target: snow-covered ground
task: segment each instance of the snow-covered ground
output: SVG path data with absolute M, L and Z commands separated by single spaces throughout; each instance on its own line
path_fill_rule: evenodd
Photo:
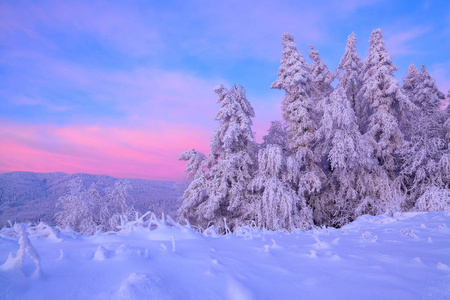
M 66 231 L 57 233 L 44 226 L 28 228 L 32 248 L 28 248 L 26 235 L 19 241 L 20 228 L 5 228 L 0 231 L 0 284 L 0 299 L 450 299 L 450 215 L 431 213 L 406 213 L 394 217 L 382 216 L 364 216 L 340 229 L 322 229 L 288 234 L 284 233 L 243 229 L 240 235 L 215 236 L 213 232 L 206 236 L 184 226 L 153 222 L 131 225 L 120 234 L 98 234 L 94 236 L 85 236 Z M 40 257 L 41 274 L 35 271 L 35 263 L 26 253 L 23 267 L 17 260 L 20 255 L 19 242 L 24 245 L 21 250 L 35 249 Z

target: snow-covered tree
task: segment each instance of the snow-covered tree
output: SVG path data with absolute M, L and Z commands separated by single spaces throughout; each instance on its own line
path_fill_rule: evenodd
M 134 200 L 130 194 L 132 187 L 128 180 L 117 180 L 113 186 L 106 189 L 105 201 L 101 205 L 100 212 L 103 218 L 101 221 L 102 226 L 106 229 L 112 230 L 116 230 L 119 225 L 123 225 L 124 222 L 133 220 L 137 218 L 137 212 L 134 207 Z
M 412 99 L 417 91 L 417 88 L 420 82 L 420 74 L 417 68 L 414 63 L 411 63 L 408 67 L 407 71 L 407 75 L 403 78 L 403 87 L 406 93 L 410 99 Z
M 191 149 L 184 152 L 180 155 L 179 160 L 181 160 L 188 161 L 185 172 L 189 173 L 188 174 L 188 179 L 195 179 L 199 177 L 205 173 L 204 165 L 205 163 L 206 157 L 203 153 L 199 152 L 194 149 Z
M 421 78 L 421 76 L 415 65 L 412 62 L 408 67 L 407 71 L 407 75 L 403 79 L 403 88 L 406 94 L 410 100 L 414 103 L 416 98 L 416 95 L 419 89 L 418 88 Z M 401 123 L 401 129 L 404 134 L 405 140 L 410 140 L 411 135 L 414 131 L 413 126 L 414 128 L 414 119 L 416 119 L 417 111 L 411 111 L 407 113 L 408 117 L 406 121 Z
M 369 182 L 373 181 L 373 175 L 376 167 L 376 162 L 371 156 L 374 150 L 359 131 L 355 114 L 343 86 L 338 86 L 331 94 L 325 106 L 317 136 L 320 153 L 326 162 L 324 171 L 328 173 L 327 190 L 321 194 L 323 206 L 321 221 L 328 225 L 343 225 L 351 221 L 359 215 L 355 210 L 365 200 L 367 206 L 383 208 L 382 202 L 379 197 L 379 193 Z M 363 210 L 359 213 L 369 213 L 372 212 Z
M 286 181 L 290 183 L 297 192 L 300 197 L 305 197 L 314 210 L 319 209 L 320 205 L 320 200 L 313 195 L 319 192 L 321 185 L 321 178 L 323 175 L 320 168 L 316 163 L 313 150 L 313 144 L 317 127 L 315 116 L 315 108 L 312 96 L 314 88 L 308 66 L 300 52 L 296 47 L 292 34 L 285 33 L 282 37 L 283 45 L 282 58 L 277 80 L 272 84 L 271 88 L 285 90 L 285 96 L 282 102 L 282 106 L 283 118 L 287 125 L 288 139 L 287 147 L 290 154 L 286 161 L 287 167 L 287 171 L 284 176 Z
M 444 154 L 443 150 L 446 148 L 444 127 L 445 113 L 440 109 L 441 101 L 445 97 L 436 87 L 434 80 L 423 65 L 419 74 L 413 64 L 409 66 L 407 75 L 404 79 L 404 88 L 411 100 L 416 105 L 417 110 L 413 111 L 408 114 L 409 118 L 406 130 L 408 139 L 407 143 L 401 152 L 402 164 L 401 173 L 401 179 L 404 184 L 404 188 L 408 195 L 408 208 L 410 208 L 420 196 L 424 194 L 431 186 L 441 187 L 445 187 L 446 183 L 441 178 L 445 178 L 445 174 L 440 174 L 440 166 L 441 158 Z
M 221 227 L 226 217 L 229 226 L 239 225 L 243 221 L 242 216 L 245 210 L 249 205 L 247 187 L 256 168 L 256 146 L 251 128 L 252 123 L 251 118 L 255 114 L 245 95 L 245 90 L 240 86 L 234 86 L 228 91 L 222 84 L 214 89 L 219 96 L 218 103 L 222 104 L 216 118 L 220 123 L 211 138 L 211 152 L 206 162 L 209 171 L 193 181 L 183 195 L 184 200 L 179 212 L 181 219 L 187 219 L 192 223 L 205 227 L 212 221 Z
M 285 33 L 282 37 L 283 43 L 283 47 L 282 58 L 277 80 L 271 86 L 271 88 L 278 89 L 283 89 L 285 92 L 285 96 L 282 102 L 282 107 L 283 117 L 287 125 L 288 139 L 288 149 L 294 154 L 301 152 L 309 156 L 303 158 L 307 160 L 312 160 L 312 152 L 310 149 L 315 136 L 316 124 L 313 118 L 313 113 L 314 103 L 311 95 L 313 88 L 311 77 L 309 73 L 309 69 L 300 52 L 296 48 L 292 34 Z
M 58 199 L 56 206 L 62 208 L 56 213 L 55 218 L 59 226 L 64 227 L 68 226 L 75 231 L 82 233 L 92 234 L 99 230 L 116 230 L 118 225 L 122 225 L 122 221 L 133 220 L 136 218 L 136 211 L 133 206 L 133 200 L 130 194 L 131 186 L 128 180 L 119 180 L 115 182 L 114 186 L 106 189 L 104 198 L 101 196 L 95 183 L 91 185 L 88 189 L 83 188 L 82 179 L 73 179 L 69 185 L 69 192 Z
M 450 212 L 450 188 L 441 188 L 431 185 L 425 191 L 422 195 L 417 201 L 415 205 L 415 209 L 422 211 L 446 211 L 446 214 Z
M 310 97 L 312 89 L 313 89 L 309 72 L 309 67 L 299 50 L 297 50 L 293 35 L 285 32 L 282 36 L 282 44 L 283 46 L 281 64 L 279 68 L 277 80 L 271 85 L 271 88 L 276 89 L 282 89 L 286 91 L 286 93 L 292 94 L 295 90 Z M 299 83 L 303 83 L 300 88 Z
M 287 125 L 280 121 L 272 121 L 269 129 L 267 135 L 263 136 L 263 143 L 259 147 L 264 148 L 271 144 L 278 145 L 283 149 L 286 150 L 287 136 Z
M 55 218 L 59 226 L 66 228 L 68 226 L 72 229 L 78 232 L 91 234 L 95 233 L 99 217 L 98 210 L 101 199 L 94 183 L 88 190 L 83 189 L 82 180 L 80 179 L 74 179 L 69 184 L 69 193 L 60 197 L 57 202 L 56 206 L 62 209 L 56 213 Z
M 445 121 L 447 117 L 445 113 L 440 109 L 442 102 L 445 98 L 445 96 L 437 87 L 434 79 L 428 72 L 425 66 L 423 65 L 420 72 L 417 77 L 418 82 L 410 97 L 411 100 L 417 108 L 417 109 L 411 112 L 412 115 L 409 126 L 413 136 L 426 136 L 429 138 L 443 138 L 444 134 L 442 125 Z
M 414 104 L 423 110 L 427 111 L 428 113 L 433 112 L 440 111 L 440 107 L 442 102 L 445 98 L 445 96 L 437 87 L 434 79 L 428 72 L 425 66 L 422 64 L 420 75 L 420 81 L 418 85 L 418 90 L 419 92 L 413 100 Z
M 339 81 L 338 86 L 343 87 L 354 111 L 358 119 L 358 125 L 362 121 L 359 113 L 360 105 L 357 105 L 357 95 L 361 87 L 361 76 L 363 69 L 363 63 L 359 55 L 356 50 L 356 35 L 353 33 L 348 36 L 347 41 L 345 52 L 341 60 L 337 69 L 338 71 L 338 77 Z
M 312 83 L 314 87 L 313 94 L 313 98 L 316 103 L 319 102 L 330 95 L 333 90 L 331 84 L 334 80 L 335 76 L 328 68 L 320 57 L 319 51 L 315 50 L 313 46 L 309 45 L 310 50 L 309 53 L 309 57 L 312 61 L 309 67 Z
M 281 146 L 276 144 L 270 144 L 260 150 L 258 156 L 259 168 L 258 172 L 250 185 L 253 193 L 251 209 L 247 212 L 251 220 L 254 220 L 258 226 L 272 230 L 278 230 L 285 229 L 290 230 L 298 228 L 304 230 L 310 229 L 312 225 L 312 213 L 310 209 L 307 205 L 304 197 L 299 197 L 296 192 L 283 179 L 283 175 L 286 171 L 286 163 L 285 152 Z
M 358 98 L 361 99 L 362 109 L 362 115 L 369 116 L 368 121 L 363 128 L 374 150 L 374 155 L 378 160 L 380 165 L 393 179 L 397 168 L 395 158 L 396 152 L 403 146 L 404 138 L 399 126 L 399 120 L 404 119 L 407 109 L 414 109 L 414 105 L 410 102 L 403 89 L 396 79 L 393 73 L 398 69 L 393 63 L 390 56 L 385 49 L 381 31 L 380 29 L 375 29 L 372 33 L 369 41 L 370 45 L 368 56 L 365 61 L 362 79 L 362 86 L 358 94 Z

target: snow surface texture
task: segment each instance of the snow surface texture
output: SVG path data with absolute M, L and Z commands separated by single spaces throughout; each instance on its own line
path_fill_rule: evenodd
M 26 228 L 28 234 L 23 233 L 24 225 L 3 228 L 0 232 L 0 286 L 0 299 L 450 299 L 450 217 L 441 212 L 405 213 L 390 217 L 383 215 L 374 217 L 366 215 L 339 229 L 325 228 L 302 232 L 284 233 L 244 228 L 238 229 L 235 235 L 217 235 L 210 229 L 201 234 L 187 226 L 180 226 L 168 218 L 165 222 L 154 218 L 146 221 L 130 223 L 118 234 L 86 236 L 69 231 L 57 232 L 44 224 Z M 11 267 L 10 259 L 20 255 L 24 261 Z
M 113 177 L 105 175 L 96 175 L 79 173 L 77 174 L 68 174 L 60 172 L 51 173 L 18 172 L 0 173 L 0 227 L 7 225 L 8 220 L 15 222 L 37 222 L 42 221 L 51 224 L 55 224 L 54 216 L 56 211 L 55 204 L 58 198 L 67 194 L 70 181 L 76 178 L 81 179 L 85 188 L 89 188 L 92 183 L 97 183 L 98 190 L 102 192 L 107 188 L 113 186 L 117 179 Z M 185 187 L 181 186 L 177 188 L 175 182 L 138 179 L 128 179 L 132 187 L 130 194 L 134 199 L 135 207 L 139 212 L 144 213 L 149 210 L 153 211 L 159 215 L 163 212 L 174 216 L 181 203 L 180 198 Z

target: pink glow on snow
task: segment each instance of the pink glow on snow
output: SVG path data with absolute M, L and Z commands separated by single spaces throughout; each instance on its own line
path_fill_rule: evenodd
M 82 172 L 96 174 L 105 174 L 118 177 L 129 177 L 164 180 L 177 180 L 184 171 L 185 162 L 177 160 L 180 153 L 191 148 L 194 148 L 207 154 L 208 150 L 210 132 L 185 124 L 176 125 L 165 124 L 164 129 L 159 131 L 150 128 L 140 129 L 129 128 L 125 129 L 106 127 L 90 127 L 76 126 L 62 127 L 39 125 L 2 124 L 0 131 L 0 171 L 5 172 L 18 170 L 40 172 L 53 172 L 60 171 L 70 173 Z

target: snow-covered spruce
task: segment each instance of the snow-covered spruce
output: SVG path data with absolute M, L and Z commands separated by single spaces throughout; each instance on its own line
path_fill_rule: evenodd
M 264 148 L 269 145 L 272 144 L 278 145 L 284 150 L 288 149 L 287 148 L 287 126 L 284 122 L 280 121 L 272 121 L 268 131 L 267 135 L 263 136 L 263 142 L 260 146 L 260 148 Z
M 315 103 L 312 97 L 315 89 L 312 80 L 309 68 L 300 52 L 296 47 L 293 36 L 288 33 L 282 35 L 283 47 L 281 65 L 279 68 L 277 80 L 271 86 L 271 88 L 285 90 L 285 96 L 282 102 L 282 111 L 284 120 L 287 124 L 288 140 L 287 146 L 289 153 L 286 161 L 287 171 L 284 175 L 285 181 L 289 183 L 294 190 L 298 193 L 299 197 L 305 197 L 309 205 L 316 211 L 320 208 L 320 199 L 317 195 L 322 186 L 321 182 L 324 176 L 320 168 L 316 163 L 314 154 L 313 147 L 317 126 Z
M 297 195 L 296 191 L 288 184 L 283 179 L 283 174 L 286 173 L 286 159 L 284 151 L 281 146 L 274 144 L 270 144 L 260 150 L 258 154 L 259 169 L 250 186 L 253 193 L 251 197 L 252 204 L 248 214 L 249 219 L 255 221 L 259 228 L 266 228 L 272 230 L 280 230 L 284 229 L 291 230 L 298 228 L 304 230 L 312 228 L 312 213 L 310 209 L 306 204 L 305 198 Z
M 337 69 L 338 71 L 338 86 L 340 86 L 344 89 L 358 120 L 358 124 L 361 124 L 362 120 L 361 113 L 359 110 L 361 106 L 358 102 L 359 100 L 357 96 L 361 87 L 362 81 L 361 77 L 363 69 L 363 63 L 359 55 L 356 51 L 356 35 L 353 33 L 348 36 L 344 55 L 343 55 Z
M 369 120 L 362 126 L 363 133 L 366 133 L 369 141 L 374 149 L 373 155 L 378 161 L 380 165 L 387 172 L 391 179 L 395 179 L 396 163 L 396 151 L 402 148 L 404 140 L 403 134 L 400 130 L 399 121 L 404 120 L 407 110 L 414 109 L 414 105 L 410 102 L 403 89 L 393 74 L 398 68 L 394 65 L 384 46 L 385 44 L 382 38 L 382 34 L 380 29 L 375 29 L 372 33 L 369 42 L 370 45 L 368 55 L 365 61 L 362 79 L 362 87 L 358 94 L 362 106 L 361 111 L 361 118 Z
M 407 205 L 406 209 L 410 209 L 418 198 L 422 196 L 428 189 L 434 187 L 445 188 L 448 183 L 445 179 L 447 175 L 441 165 L 445 160 L 440 160 L 446 154 L 445 151 L 447 147 L 445 140 L 445 134 L 443 124 L 446 118 L 445 114 L 440 108 L 441 101 L 445 97 L 437 88 L 433 79 L 429 74 L 423 65 L 420 74 L 412 63 L 408 69 L 407 75 L 404 79 L 404 88 L 412 102 L 416 105 L 417 109 L 408 113 L 408 122 L 405 127 L 405 132 L 407 133 L 408 141 L 401 151 L 402 165 L 399 180 L 402 180 L 402 186 L 407 194 Z
M 229 90 L 221 84 L 213 90 L 219 95 L 218 103 L 222 104 L 215 119 L 221 123 L 212 135 L 210 147 L 211 151 L 208 158 L 205 162 L 207 172 L 192 181 L 183 196 L 184 200 L 179 211 L 180 220 L 188 219 L 190 223 L 206 228 L 211 222 L 215 222 L 216 228 L 224 227 L 225 218 L 231 228 L 243 222 L 242 216 L 249 208 L 248 192 L 248 185 L 256 168 L 256 152 L 257 148 L 251 128 L 252 123 L 251 119 L 254 115 L 254 111 L 247 99 L 243 87 L 236 85 Z
M 270 87 L 274 89 L 281 89 L 285 91 L 285 96 L 282 102 L 282 107 L 283 117 L 288 126 L 288 149 L 294 153 L 298 152 L 300 148 L 309 148 L 313 141 L 316 128 L 316 124 L 314 120 L 314 103 L 312 97 L 313 86 L 309 68 L 300 52 L 295 46 L 293 35 L 286 33 L 282 35 L 283 47 L 281 65 L 278 72 L 278 78 Z
M 184 152 L 180 155 L 179 160 L 188 161 L 185 172 L 189 173 L 188 174 L 188 179 L 194 179 L 200 177 L 204 174 L 205 170 L 204 169 L 204 165 L 206 158 L 206 157 L 203 153 L 195 151 L 195 149 L 191 149 Z
M 446 215 L 450 215 L 450 188 L 441 188 L 431 185 L 433 186 L 428 186 L 424 193 L 420 196 L 415 204 L 415 209 L 419 211 L 445 211 Z
M 317 142 L 322 160 L 326 162 L 323 166 L 324 171 L 327 175 L 327 192 L 321 193 L 321 206 L 322 222 L 327 225 L 341 226 L 361 215 L 366 213 L 379 214 L 385 211 L 382 194 L 388 184 L 388 180 L 379 169 L 375 159 L 371 156 L 373 149 L 366 139 L 359 131 L 355 114 L 343 87 L 338 86 L 331 94 L 326 104 L 317 135 Z
M 331 84 L 335 78 L 335 76 L 328 68 L 324 63 L 320 56 L 318 51 L 314 49 L 313 45 L 309 45 L 309 57 L 312 61 L 309 67 L 312 83 L 314 87 L 313 94 L 313 98 L 317 103 L 329 96 L 333 89 Z

